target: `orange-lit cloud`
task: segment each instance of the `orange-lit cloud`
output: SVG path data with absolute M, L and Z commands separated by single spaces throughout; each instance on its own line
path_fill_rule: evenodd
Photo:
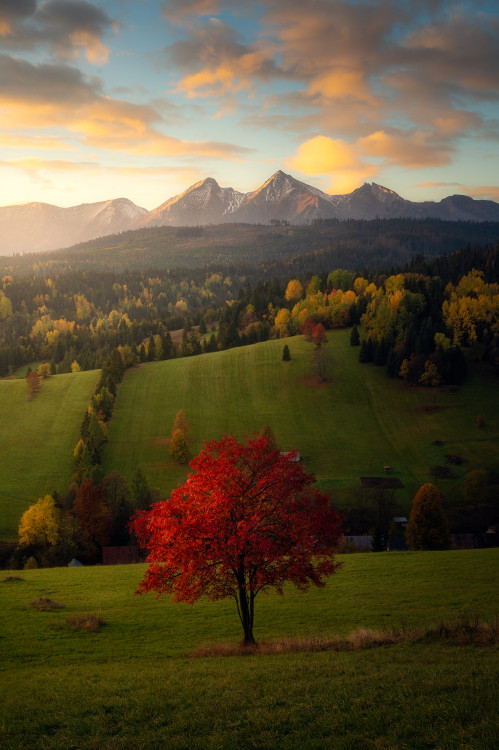
M 82 47 L 85 51 L 86 60 L 95 65 L 101 65 L 108 62 L 109 56 L 109 47 L 105 46 L 98 37 L 87 31 L 77 31 L 70 35 L 70 40 L 74 48 Z
M 177 23 L 181 23 L 195 16 L 209 16 L 215 14 L 218 10 L 220 6 L 219 0 L 168 0 L 168 2 L 163 2 L 162 16 Z
M 356 147 L 340 139 L 333 139 L 319 135 L 302 144 L 298 150 L 296 156 L 287 161 L 287 167 L 298 171 L 306 175 L 327 175 L 331 181 L 327 192 L 338 194 L 350 192 L 361 184 L 367 179 L 376 175 L 378 171 L 376 165 L 370 163 L 362 162 Z
M 249 149 L 228 143 L 212 141 L 189 141 L 165 134 L 160 130 L 164 123 L 161 115 L 152 105 L 138 105 L 102 95 L 97 81 L 87 80 L 76 69 L 61 65 L 48 65 L 36 66 L 0 54 L 0 63 L 5 63 L 4 69 L 8 74 L 4 79 L 0 73 L 0 105 L 4 128 L 24 132 L 59 127 L 80 139 L 83 144 L 108 150 L 134 154 L 166 156 L 203 156 L 211 158 L 238 159 L 249 153 Z
M 32 136 L 4 133 L 0 133 L 0 146 L 7 148 L 15 148 L 35 150 L 74 150 L 74 147 L 61 139 L 48 136 Z
M 271 45 L 259 43 L 246 44 L 236 30 L 216 19 L 210 19 L 206 26 L 199 28 L 192 28 L 184 39 L 177 41 L 165 48 L 164 53 L 169 64 L 179 70 L 182 74 L 176 90 L 190 97 L 218 97 L 251 87 L 256 81 L 268 80 L 281 74 L 274 60 L 274 50 Z
M 379 158 L 390 164 L 400 165 L 413 169 L 430 166 L 442 166 L 450 163 L 452 150 L 450 146 L 441 143 L 433 144 L 429 142 L 429 136 L 428 132 L 418 131 L 408 134 L 399 132 L 394 135 L 380 130 L 358 140 L 358 145 L 364 154 L 369 157 Z

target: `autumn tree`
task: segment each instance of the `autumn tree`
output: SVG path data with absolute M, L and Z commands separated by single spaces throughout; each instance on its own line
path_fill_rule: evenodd
M 40 392 L 41 388 L 41 380 L 39 374 L 35 371 L 30 371 L 27 375 L 26 380 L 28 387 L 28 399 L 30 400 L 36 396 Z
M 305 336 L 307 340 L 311 341 L 313 336 L 313 332 L 316 325 L 315 320 L 310 316 L 304 321 L 300 327 L 300 332 Z
M 182 431 L 184 435 L 188 435 L 190 431 L 190 426 L 188 422 L 182 409 L 177 412 L 175 417 L 172 429 L 172 433 L 178 429 Z
M 278 312 L 275 317 L 274 327 L 279 337 L 283 338 L 289 336 L 289 326 L 291 318 L 291 312 L 285 308 L 281 308 Z
M 442 497 L 436 486 L 430 483 L 426 483 L 421 486 L 414 497 L 410 515 L 406 530 L 406 539 L 409 549 L 416 550 L 438 550 L 450 548 L 450 537 L 448 523 L 442 505 Z
M 338 569 L 334 555 L 340 536 L 340 516 L 330 507 L 328 495 L 312 489 L 314 477 L 306 473 L 300 464 L 291 461 L 277 449 L 272 449 L 266 436 L 239 442 L 230 435 L 221 440 L 207 442 L 203 450 L 191 463 L 192 471 L 183 485 L 174 490 L 169 498 L 136 515 L 131 524 L 141 546 L 148 550 L 149 567 L 137 591 L 173 595 L 175 601 L 193 602 L 205 595 L 212 600 L 234 597 L 244 633 L 244 645 L 253 644 L 254 601 L 259 592 L 272 588 L 282 595 L 284 583 L 290 581 L 303 591 L 311 585 L 325 586 L 324 579 Z
M 327 343 L 328 341 L 327 335 L 324 327 L 322 323 L 318 323 L 314 328 L 312 334 L 312 339 L 316 347 L 320 348 L 323 343 Z
M 170 455 L 178 464 L 183 464 L 188 462 L 190 453 L 186 438 L 184 432 L 180 429 L 175 429 L 172 433 L 170 444 Z
M 24 512 L 21 518 L 18 530 L 19 544 L 22 547 L 27 547 L 46 548 L 55 545 L 59 542 L 59 530 L 60 512 L 55 503 L 54 499 L 51 495 L 47 495 L 41 498 Z
M 288 282 L 287 287 L 285 293 L 285 299 L 289 302 L 295 301 L 301 299 L 303 295 L 303 287 L 301 283 L 297 279 L 293 279 Z

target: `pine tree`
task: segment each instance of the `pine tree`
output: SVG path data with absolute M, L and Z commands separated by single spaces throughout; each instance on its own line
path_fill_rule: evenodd
M 359 346 L 360 342 L 360 337 L 357 326 L 355 325 L 354 325 L 351 331 L 350 338 L 350 345 L 353 346 Z
M 289 348 L 287 344 L 285 344 L 283 348 L 282 359 L 284 361 L 290 361 L 291 357 Z

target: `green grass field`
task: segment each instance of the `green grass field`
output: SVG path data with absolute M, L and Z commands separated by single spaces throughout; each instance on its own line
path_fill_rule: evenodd
M 7 582 L 0 576 L 0 734 L 2 748 L 79 750 L 141 748 L 330 748 L 334 750 L 428 750 L 493 750 L 497 741 L 498 651 L 490 646 L 460 645 L 428 639 L 359 651 L 197 658 L 188 657 L 199 644 L 220 641 L 237 643 L 242 636 L 233 601 L 176 605 L 168 599 L 132 595 L 145 569 L 142 565 L 13 572 L 23 580 Z M 485 619 L 495 616 L 499 579 L 499 551 L 494 549 L 419 553 L 387 553 L 344 556 L 344 565 L 325 587 L 303 594 L 289 586 L 282 597 L 273 594 L 256 599 L 255 632 L 257 639 L 346 634 L 357 628 L 426 628 L 465 612 L 479 612 Z M 106 623 L 98 633 L 77 632 L 61 627 L 69 616 L 90 613 L 101 615 Z M 29 605 L 37 597 L 48 597 L 64 607 L 51 612 L 38 611 Z
M 84 412 L 88 405 L 99 376 L 98 370 L 79 373 L 55 376 L 44 380 L 40 393 L 31 401 L 27 400 L 27 386 L 25 380 L 0 380 L 0 539 L 13 540 L 17 538 L 17 530 L 21 513 L 40 497 L 55 490 L 64 490 L 69 483 L 72 467 L 72 454 L 79 435 L 79 429 Z
M 389 464 L 406 487 L 396 495 L 408 510 L 412 495 L 421 483 L 430 480 L 430 466 L 446 463 L 445 453 L 456 454 L 466 459 L 462 466 L 452 467 L 456 480 L 441 480 L 444 491 L 458 491 L 465 473 L 473 468 L 499 469 L 499 400 L 497 396 L 497 380 L 474 371 L 457 394 L 438 389 L 408 388 L 401 383 L 387 378 L 383 368 L 357 363 L 358 349 L 349 346 L 349 331 L 329 331 L 328 336 L 334 359 L 334 375 L 331 383 L 318 386 L 309 377 L 312 346 L 300 336 L 201 356 L 148 364 L 127 372 L 121 385 L 109 431 L 109 442 L 104 451 L 105 472 L 117 469 L 130 481 L 137 466 L 141 466 L 151 484 L 166 493 L 184 479 L 187 471 L 169 459 L 168 440 L 176 411 L 183 409 L 191 427 L 191 451 L 195 456 L 206 439 L 219 438 L 228 431 L 239 437 L 259 430 L 265 422 L 270 425 L 283 449 L 299 449 L 307 470 L 315 473 L 320 485 L 336 494 L 341 505 L 342 490 L 347 486 L 360 487 L 359 476 L 382 476 L 384 466 Z M 290 362 L 281 362 L 283 343 L 288 343 L 292 358 Z M 485 418 L 485 430 L 478 429 L 475 422 L 479 413 Z

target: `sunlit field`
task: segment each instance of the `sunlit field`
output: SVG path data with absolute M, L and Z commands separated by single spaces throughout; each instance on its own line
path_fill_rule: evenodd
M 70 482 L 74 448 L 79 436 L 80 424 L 99 377 L 98 370 L 54 376 L 44 380 L 40 393 L 31 400 L 27 400 L 28 388 L 24 379 L 0 380 L 0 539 L 8 540 L 17 538 L 17 528 L 21 514 L 40 497 L 55 490 L 64 490 Z
M 148 364 L 127 372 L 119 392 L 109 430 L 109 441 L 104 451 L 104 471 L 119 470 L 129 481 L 139 465 L 150 483 L 165 494 L 185 478 L 186 469 L 175 464 L 169 457 L 169 437 L 176 412 L 182 408 L 190 425 L 190 445 L 192 456 L 199 452 L 204 441 L 230 432 L 239 437 L 259 431 L 264 424 L 269 424 L 283 449 L 299 449 L 306 469 L 315 473 L 320 484 L 341 501 L 344 487 L 360 487 L 360 476 L 383 476 L 385 464 L 391 467 L 390 475 L 399 477 L 406 488 L 397 492 L 397 499 L 409 508 L 411 499 L 419 484 L 431 480 L 430 467 L 446 463 L 445 454 L 458 454 L 465 462 L 453 468 L 454 480 L 442 480 L 441 489 L 460 501 L 463 475 L 472 468 L 492 470 L 499 466 L 499 402 L 497 398 L 497 381 L 473 369 L 464 386 L 455 394 L 448 389 L 408 388 L 399 381 L 387 378 L 383 368 L 357 363 L 358 349 L 349 345 L 349 331 L 328 331 L 328 335 L 334 363 L 331 383 L 320 385 L 309 375 L 313 346 L 300 336 L 201 356 Z M 283 344 L 287 343 L 291 352 L 291 362 L 281 361 Z M 477 428 L 477 414 L 484 416 L 485 429 Z

